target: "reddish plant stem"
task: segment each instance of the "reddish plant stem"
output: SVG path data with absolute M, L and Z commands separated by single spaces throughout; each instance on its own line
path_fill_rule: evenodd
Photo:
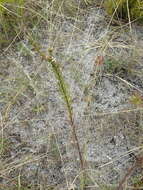
M 76 125 L 75 125 L 73 120 L 71 117 L 70 122 L 72 129 L 72 135 L 74 139 L 75 145 L 77 149 L 79 155 L 80 165 L 81 169 L 84 170 L 84 162 L 81 150 L 79 142 L 76 131 Z

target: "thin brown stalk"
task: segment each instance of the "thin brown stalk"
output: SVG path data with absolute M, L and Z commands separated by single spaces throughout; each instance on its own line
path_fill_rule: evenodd
M 81 169 L 84 170 L 84 162 L 81 150 L 79 142 L 76 131 L 76 127 L 77 128 L 75 124 L 74 123 L 73 119 L 71 120 L 70 121 L 71 126 L 72 128 L 72 134 L 75 144 L 76 147 L 79 155 L 80 165 Z
M 143 156 L 141 157 L 137 157 L 135 162 L 133 166 L 132 167 L 128 169 L 126 174 L 120 182 L 119 185 L 116 190 L 124 190 L 124 185 L 125 183 L 130 177 L 135 170 L 137 168 L 142 167 L 143 163 Z

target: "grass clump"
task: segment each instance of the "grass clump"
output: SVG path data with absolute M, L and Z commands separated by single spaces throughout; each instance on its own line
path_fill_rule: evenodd
M 133 105 L 141 107 L 143 106 L 143 98 L 139 93 L 135 93 L 130 97 L 130 101 Z
M 143 187 L 143 176 L 136 176 L 138 177 L 133 177 L 132 179 L 132 183 L 133 185 L 132 184 L 133 188 L 138 189 L 142 189 Z
M 7 153 L 7 152 L 9 148 L 9 143 L 7 139 L 2 137 L 0 139 L 0 155 L 2 156 Z
M 124 72 L 124 71 L 128 72 L 128 68 L 127 63 L 121 60 L 120 60 L 113 58 L 108 58 L 106 59 L 104 65 L 105 63 L 105 68 L 106 72 L 110 73 L 111 74 L 116 74 L 119 73 L 117 74 Z
M 67 1 L 59 0 L 55 0 L 53 1 L 49 0 L 49 1 L 51 4 L 53 10 L 57 12 L 62 13 L 67 16 L 70 17 L 74 17 L 76 14 L 78 7 L 78 3 L 77 5 L 76 1 L 72 0 L 69 1 L 65 0 Z
M 24 38 L 26 32 L 31 30 L 37 24 L 41 18 L 40 15 L 41 13 L 39 12 L 41 9 L 40 3 L 32 1 L 22 0 L 0 0 L 0 47 L 2 48 L 7 46 L 13 42 L 20 40 Z
M 143 21 L 143 1 L 141 0 L 106 0 L 104 4 L 108 14 L 111 15 L 113 15 L 115 19 L 120 18 L 127 20 L 138 20 Z
M 82 11 L 82 9 L 88 6 L 93 5 L 95 4 L 95 0 L 82 0 L 78 1 L 72 0 L 56 0 L 52 1 L 54 0 L 49 0 L 49 2 L 52 8 L 52 11 L 54 11 L 56 15 L 58 13 L 60 16 L 61 12 L 64 16 L 69 17 L 73 17 L 73 18 L 77 16 L 77 13 L 79 16 L 79 11 Z
M 0 45 L 3 46 L 8 45 L 8 44 L 18 33 L 19 27 L 21 27 L 22 18 L 24 13 L 23 14 L 23 9 L 22 7 L 24 6 L 25 2 L 24 0 L 18 0 L 20 1 L 14 0 L 1 0 L 0 3 L 0 21 L 1 25 L 0 38 Z

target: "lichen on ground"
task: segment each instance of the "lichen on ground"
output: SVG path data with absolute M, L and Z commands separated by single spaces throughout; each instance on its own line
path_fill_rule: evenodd
M 64 99 L 59 92 L 59 85 L 51 65 L 40 57 L 30 42 L 29 37 L 36 41 L 44 55 L 49 56 L 49 50 L 52 50 L 53 56 L 68 87 L 70 94 L 72 104 L 74 120 L 81 149 L 86 164 L 86 184 L 88 189 L 95 189 L 99 190 L 112 189 L 116 189 L 118 184 L 121 180 L 129 167 L 133 165 L 135 156 L 143 153 L 143 117 L 142 113 L 143 71 L 142 57 L 143 53 L 143 31 L 142 27 L 135 24 L 129 29 L 128 25 L 122 26 L 113 26 L 107 17 L 103 6 L 95 5 L 85 7 L 75 14 L 70 16 L 62 11 L 66 6 L 56 9 L 47 1 L 43 9 L 48 12 L 48 17 L 44 16 L 44 25 L 39 27 L 35 24 L 35 28 L 31 31 L 31 35 L 25 35 L 23 39 L 15 43 L 14 47 L 8 47 L 0 57 L 0 119 L 1 131 L 0 146 L 1 150 L 0 161 L 0 189 L 11 190 L 31 189 L 32 190 L 46 190 L 50 189 L 65 190 L 72 188 L 82 189 L 84 185 L 82 172 L 79 167 L 79 159 L 77 149 L 75 148 Z M 133 179 L 139 179 L 141 172 L 140 167 L 127 182 L 128 186 L 134 185 Z M 102 57 L 104 61 L 100 62 L 97 59 Z

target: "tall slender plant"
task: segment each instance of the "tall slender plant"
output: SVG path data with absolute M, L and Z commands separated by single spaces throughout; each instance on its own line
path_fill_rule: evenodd
M 50 48 L 49 53 L 49 55 L 48 56 L 44 54 L 41 50 L 42 49 L 39 44 L 32 40 L 30 40 L 32 45 L 37 53 L 40 55 L 43 60 L 47 61 L 47 63 L 51 64 L 53 72 L 58 82 L 59 90 L 60 94 L 61 93 L 67 108 L 68 116 L 71 128 L 72 128 L 72 133 L 76 148 L 78 152 L 79 156 L 81 170 L 84 170 L 84 161 L 81 150 L 78 138 L 77 136 L 76 127 L 73 117 L 72 101 L 71 100 L 70 94 L 65 81 L 60 68 L 59 64 L 53 56 L 52 54 L 52 50 Z

